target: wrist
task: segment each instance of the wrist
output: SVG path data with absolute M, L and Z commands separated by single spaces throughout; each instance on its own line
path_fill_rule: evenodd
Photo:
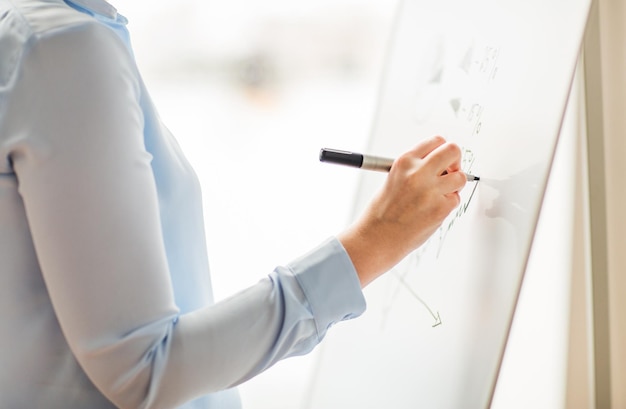
M 397 241 L 389 237 L 384 226 L 370 225 L 366 227 L 357 224 L 350 227 L 338 236 L 339 241 L 341 242 L 352 262 L 356 271 L 362 288 L 390 269 L 401 260 L 404 255 L 403 251 L 393 244 Z

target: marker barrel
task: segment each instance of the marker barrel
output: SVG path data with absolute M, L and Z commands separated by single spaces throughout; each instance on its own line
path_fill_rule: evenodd
M 362 154 L 346 151 L 324 148 L 320 150 L 319 157 L 319 161 L 330 163 L 360 168 L 362 169 L 386 172 L 390 171 L 394 161 L 393 159 Z M 481 180 L 479 177 L 466 173 L 466 178 L 468 182 Z

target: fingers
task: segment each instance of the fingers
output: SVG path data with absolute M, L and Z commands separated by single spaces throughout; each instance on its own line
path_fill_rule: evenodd
M 456 172 L 451 172 L 439 177 L 441 191 L 446 194 L 454 193 L 460 191 L 464 187 L 467 182 L 466 174 L 460 171 L 454 171 Z
M 429 167 L 439 175 L 443 174 L 444 172 L 453 173 L 459 171 L 461 168 L 461 149 L 454 143 L 447 142 L 436 147 L 425 159 L 426 163 L 425 166 Z
M 399 167 L 405 166 L 408 168 L 415 166 L 416 161 L 421 162 L 429 174 L 438 178 L 438 184 L 441 192 L 446 195 L 460 191 L 466 184 L 466 176 L 461 170 L 461 159 L 462 155 L 461 150 L 455 143 L 447 142 L 442 136 L 434 136 L 421 142 L 405 155 L 401 159 L 398 164 Z
M 433 136 L 433 137 L 423 140 L 412 149 L 406 152 L 397 159 L 394 165 L 396 167 L 400 167 L 411 168 L 421 161 L 434 155 L 437 156 L 441 156 L 441 153 L 436 153 L 448 144 L 442 136 Z M 455 164 L 450 161 L 450 171 L 455 170 Z M 436 173 L 438 175 L 442 174 L 446 169 L 445 166 L 440 172 Z M 441 160 L 434 162 L 438 165 L 444 158 L 439 159 Z M 444 148 L 444 155 L 448 148 Z M 458 166 L 460 169 L 460 158 L 459 160 Z M 431 170 L 436 171 L 436 168 Z
M 427 140 L 419 147 L 415 150 L 422 148 L 422 152 L 431 149 L 429 153 L 423 158 L 426 166 L 439 177 L 439 186 L 442 193 L 446 195 L 456 193 L 464 187 L 467 181 L 466 176 L 461 170 L 461 159 L 462 155 L 461 150 L 456 144 L 450 142 L 446 142 L 444 138 L 437 136 Z
M 461 198 L 459 193 L 457 192 L 453 192 L 446 195 L 445 195 L 449 203 L 448 204 L 450 209 L 453 209 L 460 205 L 461 201 Z
M 445 140 L 442 136 L 433 136 L 433 137 L 426 139 L 422 141 L 411 150 L 410 153 L 416 156 L 420 159 L 423 159 L 430 154 L 433 150 L 447 142 Z

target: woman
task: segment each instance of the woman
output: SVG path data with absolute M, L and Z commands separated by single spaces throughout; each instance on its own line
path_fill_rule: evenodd
M 232 387 L 256 375 L 284 357 L 307 353 L 319 342 L 333 323 L 360 315 L 366 306 L 360 289 L 393 266 L 430 236 L 459 201 L 458 191 L 465 185 L 465 176 L 460 171 L 460 148 L 438 136 L 424 141 L 396 161 L 383 188 L 356 224 L 289 264 L 277 268 L 256 285 L 217 304 L 213 302 L 206 251 L 198 183 L 172 136 L 160 121 L 135 65 L 124 18 L 105 0 L 0 0 L 0 257 L 2 261 L 0 313 L 4 327 L 0 345 L 0 398 L 3 408 L 236 408 L 241 405 Z

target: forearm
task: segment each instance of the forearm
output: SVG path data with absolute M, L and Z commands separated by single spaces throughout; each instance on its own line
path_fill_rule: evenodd
M 167 407 L 182 396 L 192 396 L 233 386 L 242 382 L 265 370 L 282 358 L 307 353 L 323 339 L 328 329 L 337 322 L 358 316 L 365 308 L 365 303 L 350 261 L 337 239 L 330 239 L 304 256 L 284 267 L 277 268 L 270 276 L 246 290 L 215 305 L 181 317 L 174 330 L 169 358 L 163 376 L 162 385 L 155 400 L 155 407 Z
M 380 231 L 376 232 L 376 225 L 364 226 L 360 224 L 355 224 L 341 233 L 338 237 L 352 261 L 357 272 L 361 287 L 363 288 L 390 269 L 402 259 L 407 254 L 400 246 L 394 247 L 396 241 L 386 236 L 384 232 Z

